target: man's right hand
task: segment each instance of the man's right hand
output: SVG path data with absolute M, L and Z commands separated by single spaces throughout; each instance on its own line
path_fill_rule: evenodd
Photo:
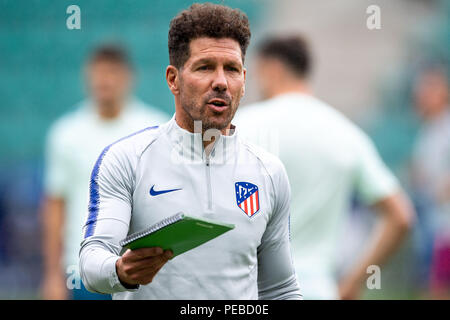
M 163 266 L 174 254 L 169 250 L 164 250 L 158 247 L 154 247 L 152 248 L 144 248 L 133 250 L 128 249 L 116 262 L 116 271 L 120 281 L 125 284 L 131 286 L 139 284 L 141 285 L 145 285 L 151 282 L 157 273 Z

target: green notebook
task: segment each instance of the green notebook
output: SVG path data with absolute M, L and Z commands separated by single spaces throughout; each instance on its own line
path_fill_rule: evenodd
M 225 233 L 233 229 L 234 225 L 186 215 L 181 212 L 172 216 L 168 217 L 144 230 L 130 235 L 120 241 L 120 245 L 125 248 L 134 249 L 149 247 L 160 247 L 165 250 L 171 250 L 174 257 L 194 248 Z

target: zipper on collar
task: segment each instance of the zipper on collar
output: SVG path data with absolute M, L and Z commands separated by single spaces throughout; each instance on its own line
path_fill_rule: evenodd
M 206 177 L 207 197 L 207 211 L 211 213 L 213 210 L 212 190 L 211 179 L 211 155 L 213 155 L 216 147 L 217 145 L 217 141 L 215 141 L 213 146 L 209 153 L 205 153 L 205 163 Z
M 214 212 L 213 211 L 213 203 L 212 194 L 211 173 L 211 155 L 214 155 L 215 149 L 221 138 L 221 137 L 216 141 L 214 143 L 211 150 L 207 155 L 205 151 L 205 163 L 206 177 L 207 197 L 207 211 L 210 213 Z
M 212 205 L 212 195 L 211 178 L 211 174 L 210 170 L 211 165 L 210 160 L 210 155 L 206 156 L 206 163 L 205 161 L 206 167 L 205 165 L 206 173 L 207 193 L 207 209 L 208 211 L 212 211 L 213 210 Z

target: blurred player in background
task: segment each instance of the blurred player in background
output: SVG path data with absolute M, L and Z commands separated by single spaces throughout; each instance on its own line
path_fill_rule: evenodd
M 413 95 L 417 111 L 423 120 L 423 125 L 418 135 L 413 160 L 413 175 L 412 180 L 416 190 L 424 204 L 419 216 L 422 227 L 422 233 L 428 231 L 423 229 L 430 225 L 431 243 L 433 250 L 426 248 L 427 253 L 433 256 L 425 260 L 431 260 L 431 290 L 432 298 L 443 298 L 450 299 L 450 119 L 449 96 L 449 82 L 443 66 L 428 66 L 418 76 L 414 85 Z
M 110 298 L 109 296 L 93 294 L 84 289 L 80 280 L 78 268 L 79 245 L 82 240 L 81 229 L 86 219 L 85 215 L 89 197 L 89 179 L 95 161 L 105 146 L 130 133 L 150 125 L 155 125 L 167 121 L 168 117 L 162 112 L 147 106 L 130 94 L 133 80 L 132 70 L 126 52 L 120 47 L 108 45 L 99 48 L 93 53 L 86 66 L 86 78 L 91 98 L 80 103 L 76 110 L 64 116 L 53 125 L 48 133 L 46 151 L 45 196 L 42 217 L 43 237 L 44 273 L 42 288 L 43 299 L 99 299 Z M 73 289 L 72 293 L 67 289 Z
M 268 100 L 243 108 L 237 113 L 236 124 L 242 134 L 278 155 L 286 167 L 292 189 L 291 235 L 294 261 L 301 289 L 305 299 L 355 299 L 359 297 L 362 286 L 368 276 L 366 270 L 369 265 L 380 265 L 394 252 L 409 229 L 413 218 L 413 213 L 408 199 L 402 191 L 396 179 L 383 163 L 369 138 L 357 127 L 336 110 L 312 95 L 307 79 L 311 65 L 309 47 L 301 36 L 286 36 L 267 39 L 259 48 L 256 63 L 256 72 L 262 94 Z M 367 204 L 375 207 L 380 215 L 380 223 L 374 235 L 374 242 L 339 285 L 335 278 L 336 258 L 341 246 L 338 242 L 346 220 L 351 197 L 354 192 L 358 193 Z

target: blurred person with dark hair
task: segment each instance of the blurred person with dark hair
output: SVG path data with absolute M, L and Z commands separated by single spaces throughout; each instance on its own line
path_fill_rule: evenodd
M 263 150 L 256 150 L 241 139 L 231 122 L 245 91 L 246 70 L 244 66 L 245 53 L 251 37 L 248 17 L 239 10 L 216 4 L 193 4 L 170 21 L 168 45 L 170 64 L 166 69 L 166 81 L 174 97 L 175 115 L 170 121 L 156 128 L 151 127 L 106 148 L 97 162 L 92 184 L 90 215 L 84 228 L 85 236 L 80 249 L 80 268 L 83 281 L 91 291 L 112 293 L 115 299 L 301 299 L 290 252 L 289 233 L 290 191 L 286 173 L 279 159 Z M 146 228 L 179 212 L 235 224 L 235 229 L 174 258 L 171 251 L 156 247 L 131 250 L 122 247 L 119 242 L 128 235 Z
M 424 258 L 431 261 L 430 280 L 432 297 L 450 299 L 450 118 L 449 95 L 449 81 L 443 65 L 430 65 L 423 69 L 415 78 L 413 90 L 413 96 L 416 110 L 424 121 L 417 138 L 413 158 L 412 183 L 422 202 L 420 217 L 422 232 L 430 231 L 432 250 L 425 244 L 426 250 Z M 427 257 L 429 252 L 433 256 Z M 422 237 L 423 242 L 428 240 Z
M 308 81 L 312 62 L 308 44 L 303 37 L 297 35 L 267 38 L 258 49 L 256 63 L 257 78 L 265 101 L 242 108 L 237 114 L 236 123 L 243 135 L 278 155 L 285 166 L 291 183 L 292 193 L 291 236 L 294 261 L 304 299 L 357 299 L 359 295 L 367 276 L 367 267 L 371 265 L 381 265 L 393 254 L 413 222 L 413 212 L 409 201 L 393 175 L 383 163 L 373 144 L 363 131 L 332 107 L 313 96 Z M 372 245 L 339 283 L 335 278 L 337 258 L 341 246 L 338 241 L 343 231 L 352 196 L 355 191 L 368 205 L 372 205 L 380 215 L 379 227 L 375 231 Z
M 75 110 L 65 115 L 53 124 L 48 134 L 46 147 L 45 194 L 42 213 L 44 272 L 42 287 L 42 298 L 47 299 L 102 299 L 110 296 L 93 294 L 84 289 L 80 280 L 78 264 L 79 245 L 82 240 L 81 229 L 85 221 L 85 213 L 88 205 L 89 193 L 88 184 L 93 165 L 104 147 L 125 135 L 149 125 L 156 125 L 167 120 L 166 114 L 146 105 L 131 94 L 133 74 L 130 62 L 124 49 L 115 45 L 105 45 L 95 49 L 85 67 L 86 80 L 90 98 L 80 103 Z

